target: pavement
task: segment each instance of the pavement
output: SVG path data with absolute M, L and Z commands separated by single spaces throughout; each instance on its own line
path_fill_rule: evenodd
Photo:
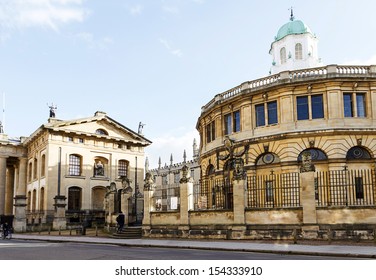
M 53 242 L 71 242 L 114 245 L 123 246 L 148 247 L 179 248 L 184 249 L 219 250 L 250 252 L 286 254 L 326 256 L 356 258 L 367 258 L 376 259 L 376 242 L 358 243 L 355 242 L 351 243 L 333 244 L 328 242 L 300 241 L 298 245 L 287 241 L 261 241 L 239 240 L 214 240 L 158 239 L 140 238 L 142 239 L 120 239 L 114 238 L 108 235 L 100 234 L 74 235 L 70 234 L 32 233 L 27 233 L 13 234 L 12 238 L 22 240 L 31 240 Z

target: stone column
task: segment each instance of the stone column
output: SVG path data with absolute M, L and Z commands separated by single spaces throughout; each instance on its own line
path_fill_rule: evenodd
M 66 229 L 66 218 L 65 214 L 66 198 L 67 197 L 59 195 L 61 196 L 56 196 L 54 197 L 55 203 L 54 205 L 55 209 L 53 224 L 53 229 L 56 230 L 62 230 Z
M 246 180 L 243 176 L 243 178 L 233 180 L 233 207 L 234 219 L 232 228 L 231 239 L 242 239 L 246 230 L 245 218 L 246 198 Z
M 15 215 L 13 225 L 15 231 L 20 232 L 26 231 L 26 209 L 27 203 L 26 188 L 27 158 L 19 158 L 18 177 L 18 184 L 16 184 L 14 202 Z
M 303 209 L 303 224 L 302 229 L 304 238 L 312 239 L 317 238 L 319 228 L 317 224 L 317 219 L 316 206 L 315 195 L 314 178 L 315 172 L 304 172 L 300 174 L 301 196 L 301 202 Z
M 0 154 L 0 215 L 4 215 L 5 213 L 5 199 L 6 181 L 6 162 L 8 157 L 6 156 L 1 156 Z
M 14 194 L 15 174 L 15 170 L 14 166 L 9 166 L 8 165 L 6 178 L 7 178 L 6 182 L 5 197 L 5 206 L 4 213 L 9 216 L 13 215 L 13 198 Z

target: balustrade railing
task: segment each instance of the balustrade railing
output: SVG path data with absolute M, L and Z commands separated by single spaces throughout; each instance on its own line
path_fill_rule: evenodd
M 223 102 L 242 94 L 243 90 L 249 89 L 253 91 L 259 90 L 271 86 L 281 83 L 290 83 L 297 80 L 301 81 L 305 79 L 310 80 L 313 78 L 324 78 L 329 77 L 329 74 L 334 74 L 338 77 L 339 76 L 345 77 L 352 76 L 367 76 L 375 73 L 371 71 L 372 66 L 361 66 L 353 65 L 355 66 L 337 65 L 329 65 L 327 66 L 314 68 L 302 69 L 283 72 L 255 80 L 246 82 L 222 93 L 217 94 L 212 100 L 202 107 L 202 112 L 204 112 L 219 102 Z

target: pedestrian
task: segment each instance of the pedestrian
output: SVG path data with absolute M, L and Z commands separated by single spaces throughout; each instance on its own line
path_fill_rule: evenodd
M 118 217 L 117 215 L 116 221 L 118 225 L 118 227 L 117 231 L 120 232 L 121 232 L 124 226 L 125 221 L 125 217 L 123 213 L 121 212 L 123 211 L 120 211 Z

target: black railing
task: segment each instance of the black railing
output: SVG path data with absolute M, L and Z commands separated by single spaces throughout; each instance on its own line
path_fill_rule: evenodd
M 328 206 L 375 206 L 376 198 L 376 190 L 375 186 L 376 180 L 374 170 L 335 170 L 331 171 L 317 172 L 315 179 L 315 195 L 317 206 L 327 207 Z
M 195 206 L 195 210 L 228 210 L 233 209 L 233 185 L 227 181 L 222 179 L 202 179 L 199 184 L 194 187 Z
M 249 176 L 247 182 L 247 194 L 248 208 L 279 208 L 300 207 L 300 190 L 299 173 L 286 173 L 284 174 L 276 174 L 253 176 Z

